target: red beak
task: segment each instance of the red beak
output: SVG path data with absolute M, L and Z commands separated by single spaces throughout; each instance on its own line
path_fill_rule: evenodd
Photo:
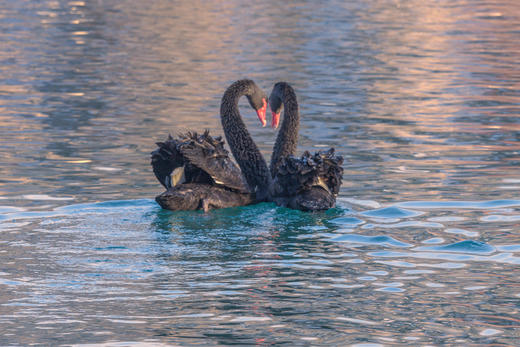
M 272 112 L 272 121 L 271 125 L 273 129 L 276 129 L 278 127 L 280 119 L 280 113 L 278 113 Z
M 266 120 L 267 101 L 264 99 L 263 99 L 263 106 L 259 109 L 256 111 L 259 119 L 262 124 L 263 127 L 265 127 L 267 122 L 266 121 Z

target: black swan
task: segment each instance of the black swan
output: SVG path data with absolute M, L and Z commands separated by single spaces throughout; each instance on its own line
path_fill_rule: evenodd
M 276 129 L 279 123 L 281 111 L 284 110 L 284 117 L 273 151 L 270 167 L 272 178 L 272 200 L 278 205 L 305 211 L 325 210 L 335 206 L 336 197 L 340 189 L 343 172 L 343 157 L 335 155 L 333 147 L 326 151 L 319 151 L 312 155 L 307 151 L 299 158 L 294 156 L 296 151 L 299 125 L 299 112 L 297 99 L 293 89 L 287 82 L 278 82 L 274 86 L 269 99 L 270 106 L 272 113 L 272 127 Z
M 240 169 L 231 160 L 221 137 L 211 137 L 208 130 L 200 135 L 194 132 L 179 135 L 175 140 L 170 135 L 165 142 L 157 142 L 158 148 L 152 152 L 151 162 L 155 176 L 167 190 L 155 198 L 162 208 L 172 210 L 205 210 L 246 205 L 266 200 L 271 179 L 265 160 L 247 130 L 238 109 L 238 100 L 245 94 L 251 107 L 255 109 L 263 127 L 266 123 L 265 116 L 267 105 L 267 96 L 252 80 L 240 80 L 233 83 L 225 92 L 222 98 L 220 112 L 222 125 L 231 149 Z

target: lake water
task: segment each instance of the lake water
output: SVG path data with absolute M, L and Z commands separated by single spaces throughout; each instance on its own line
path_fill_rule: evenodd
M 402 0 L 258 2 L 228 1 L 5 1 L 0 7 L 0 345 L 101 345 L 105 346 L 234 345 L 348 346 L 516 345 L 520 336 L 520 48 L 520 8 L 517 0 L 406 1 Z M 266 204 L 213 211 L 172 213 L 160 209 L 152 199 L 162 191 L 149 167 L 149 154 L 155 142 L 187 129 L 208 130 L 222 135 L 218 113 L 221 94 L 230 83 L 245 76 L 253 79 L 269 93 L 274 83 L 283 79 L 294 85 L 302 110 L 299 151 L 333 147 L 345 157 L 344 181 L 336 208 L 322 213 L 303 213 Z M 253 111 L 241 102 L 244 118 L 261 151 L 269 160 L 276 133 L 260 127 Z

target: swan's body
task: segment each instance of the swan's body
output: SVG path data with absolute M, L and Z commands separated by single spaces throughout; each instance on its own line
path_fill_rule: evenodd
M 273 116 L 272 124 L 275 129 L 279 122 L 280 113 L 284 108 L 284 119 L 274 147 L 270 170 L 273 179 L 272 186 L 272 200 L 279 205 L 306 211 L 324 210 L 335 206 L 336 197 L 341 185 L 343 170 L 342 166 L 343 158 L 334 154 L 334 149 L 316 152 L 313 156 L 307 151 L 299 158 L 294 156 L 296 151 L 299 123 L 299 113 L 297 100 L 293 88 L 285 82 L 278 82 L 273 88 L 269 100 Z
M 248 194 L 230 191 L 224 187 L 215 186 L 197 183 L 184 183 L 167 190 L 156 197 L 156 200 L 162 208 L 174 211 L 199 210 L 207 211 L 211 209 L 215 209 L 249 205 L 257 202 L 254 194 Z
M 295 209 L 306 211 L 324 210 L 335 206 L 335 201 L 341 185 L 341 179 L 343 171 L 341 165 L 343 161 L 342 156 L 336 156 L 332 148 L 327 151 L 321 151 L 317 152 L 313 155 L 306 151 L 300 158 L 290 155 L 281 159 L 277 168 L 273 181 L 273 201 L 279 205 Z
M 233 163 L 224 147 L 224 142 L 221 137 L 213 138 L 207 130 L 204 134 L 189 133 L 181 135 L 175 140 L 170 135 L 166 141 L 157 143 L 158 147 L 152 154 L 152 162 L 153 170 L 158 180 L 167 190 L 155 198 L 162 208 L 173 210 L 205 210 L 245 205 L 265 200 L 270 178 L 265 161 L 250 136 L 241 118 L 238 108 L 238 100 L 243 95 L 247 96 L 251 106 L 256 110 L 261 121 L 264 125 L 267 96 L 250 80 L 242 80 L 234 83 L 227 89 L 222 99 L 221 110 L 221 118 L 225 133 L 240 169 Z
M 156 197 L 156 201 L 165 209 L 176 210 L 193 210 L 202 209 L 206 211 L 213 208 L 219 208 L 246 205 L 254 202 L 255 197 L 244 178 L 239 168 L 233 163 L 224 147 L 224 142 L 221 137 L 213 138 L 207 131 L 200 135 L 193 133 L 182 134 L 174 140 L 170 135 L 166 142 L 157 142 L 158 148 L 152 152 L 152 162 L 153 170 L 158 180 L 167 190 L 163 193 Z

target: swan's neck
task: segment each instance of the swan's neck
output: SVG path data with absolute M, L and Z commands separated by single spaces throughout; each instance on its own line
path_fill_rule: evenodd
M 273 154 L 271 159 L 270 170 L 272 176 L 274 177 L 282 159 L 283 158 L 296 153 L 299 127 L 299 119 L 300 119 L 297 99 L 293 88 L 289 85 L 285 85 L 281 96 L 284 107 L 283 121 L 278 134 L 273 151 Z
M 271 181 L 266 162 L 250 135 L 243 121 L 238 108 L 238 102 L 241 96 L 254 94 L 254 88 L 249 81 L 238 81 L 231 85 L 226 91 L 222 99 L 220 115 L 222 124 L 226 138 L 235 159 L 240 167 L 245 178 L 251 188 L 256 191 L 257 199 L 262 200 L 267 198 L 269 186 Z

